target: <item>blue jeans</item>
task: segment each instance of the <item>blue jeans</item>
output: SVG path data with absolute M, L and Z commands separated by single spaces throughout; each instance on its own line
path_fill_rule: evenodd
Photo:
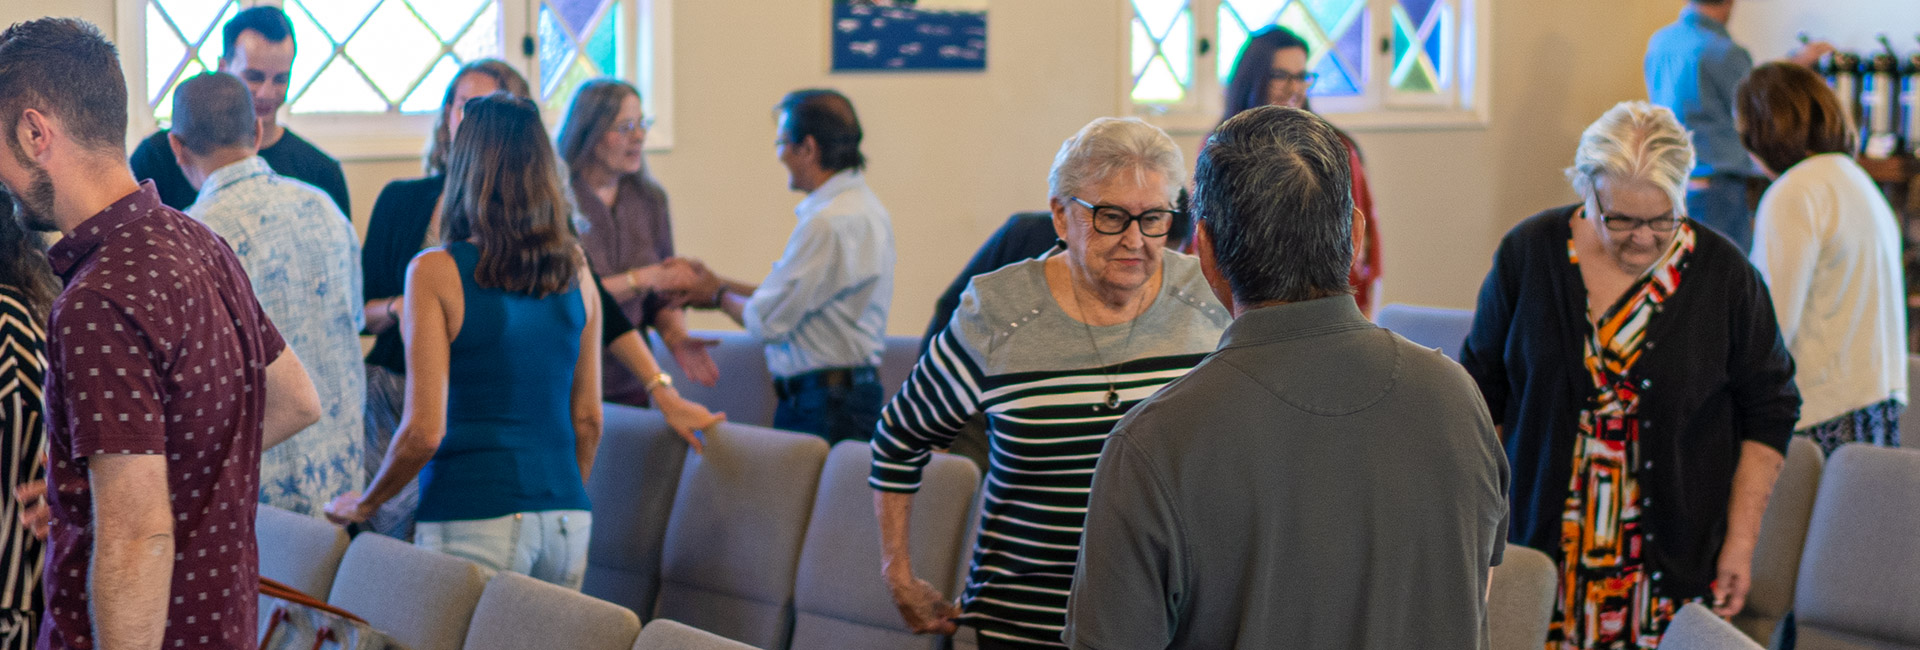
M 577 591 L 583 582 L 592 520 L 591 513 L 581 510 L 554 510 L 517 513 L 500 518 L 416 523 L 414 543 L 418 546 L 470 560 L 492 570 L 519 573 Z
M 1698 179 L 1690 184 L 1685 200 L 1690 220 L 1709 226 L 1730 240 L 1744 253 L 1751 252 L 1753 236 L 1753 214 L 1748 204 L 1746 179 L 1740 176 L 1728 175 L 1716 175 L 1705 178 L 1706 187 L 1698 188 Z
M 805 373 L 797 377 L 775 381 L 782 384 L 774 418 L 774 428 L 820 436 L 831 445 L 843 440 L 870 440 L 880 416 L 884 392 L 871 368 L 855 370 L 850 380 L 843 382 L 818 381 L 810 380 L 821 372 Z

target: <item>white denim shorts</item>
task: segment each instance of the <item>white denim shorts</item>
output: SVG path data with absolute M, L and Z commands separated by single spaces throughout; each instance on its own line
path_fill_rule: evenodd
M 416 523 L 414 543 L 418 546 L 467 559 L 493 570 L 519 573 L 578 591 L 584 578 L 592 519 L 590 512 L 582 510 L 555 510 L 517 513 L 499 518 Z

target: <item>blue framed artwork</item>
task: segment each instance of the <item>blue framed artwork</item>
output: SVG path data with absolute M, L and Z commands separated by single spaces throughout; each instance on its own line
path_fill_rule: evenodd
M 832 71 L 984 71 L 986 66 L 986 0 L 926 0 L 918 3 L 908 0 L 833 0 L 832 39 Z

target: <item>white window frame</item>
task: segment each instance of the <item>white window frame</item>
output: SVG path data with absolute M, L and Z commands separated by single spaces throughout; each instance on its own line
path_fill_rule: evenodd
M 294 114 L 283 106 L 280 121 L 341 161 L 392 161 L 422 156 L 436 118 L 434 114 L 364 113 Z M 634 9 L 624 16 L 624 29 L 635 38 L 635 48 L 621 54 L 629 79 L 644 95 L 653 124 L 648 133 L 646 150 L 657 152 L 670 150 L 674 140 L 671 0 L 626 0 Z M 147 0 L 116 0 L 115 33 L 129 92 L 129 147 L 159 128 L 148 99 L 152 94 L 147 85 L 146 35 Z M 536 90 L 541 86 L 537 56 L 524 53 L 521 38 L 537 38 L 538 0 L 497 0 L 502 21 L 502 59 L 521 71 Z M 242 0 L 242 5 L 283 5 L 283 0 Z M 550 127 L 556 127 L 564 115 L 544 115 Z M 218 25 L 207 46 L 219 48 Z
M 1467 43 L 1455 50 L 1459 59 L 1452 91 L 1439 94 L 1418 94 L 1395 91 L 1391 88 L 1392 52 L 1379 52 L 1383 42 L 1390 48 L 1393 24 L 1389 10 L 1398 0 L 1366 0 L 1370 6 L 1367 38 L 1375 51 L 1368 61 L 1372 67 L 1360 97 L 1314 97 L 1314 109 L 1336 125 L 1352 131 L 1415 131 L 1483 128 L 1489 123 L 1492 73 L 1492 0 L 1439 0 L 1456 7 L 1460 38 Z M 1134 85 L 1131 55 L 1134 8 L 1131 0 L 1117 2 L 1122 26 L 1119 52 L 1117 114 L 1137 116 L 1178 136 L 1210 133 L 1224 109 L 1224 88 L 1216 73 L 1220 57 L 1235 57 L 1239 52 L 1221 52 L 1218 34 L 1219 6 L 1226 0 L 1188 0 L 1194 32 L 1193 74 L 1185 98 L 1176 103 L 1156 104 L 1134 103 L 1131 95 Z M 1205 52 L 1197 51 L 1202 39 L 1210 45 Z

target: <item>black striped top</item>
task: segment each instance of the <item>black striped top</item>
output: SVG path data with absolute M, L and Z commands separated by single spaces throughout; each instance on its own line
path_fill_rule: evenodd
M 963 602 L 964 623 L 977 627 L 984 638 L 1059 646 L 1094 468 L 1107 436 L 1129 408 L 1187 372 L 1213 350 L 1230 318 L 1208 290 L 1193 257 L 1165 252 L 1161 293 L 1134 323 L 1091 328 L 1066 315 L 1054 301 L 1044 278 L 1044 258 L 1016 263 L 973 279 L 947 329 L 935 337 L 899 394 L 886 407 L 872 443 L 875 458 L 868 483 L 878 491 L 915 492 L 931 449 L 948 446 L 966 421 L 979 412 L 987 415 L 991 448 L 984 504 Z M 1122 402 L 1116 410 L 1104 405 L 1110 385 Z
M 44 442 L 41 387 L 46 367 L 44 355 L 45 332 L 23 297 L 12 287 L 0 285 L 0 436 L 6 436 L 0 443 L 0 509 L 0 610 L 38 611 L 40 599 L 39 577 L 43 567 L 43 545 L 18 522 L 19 505 L 12 497 L 13 486 L 43 478 L 37 461 Z

